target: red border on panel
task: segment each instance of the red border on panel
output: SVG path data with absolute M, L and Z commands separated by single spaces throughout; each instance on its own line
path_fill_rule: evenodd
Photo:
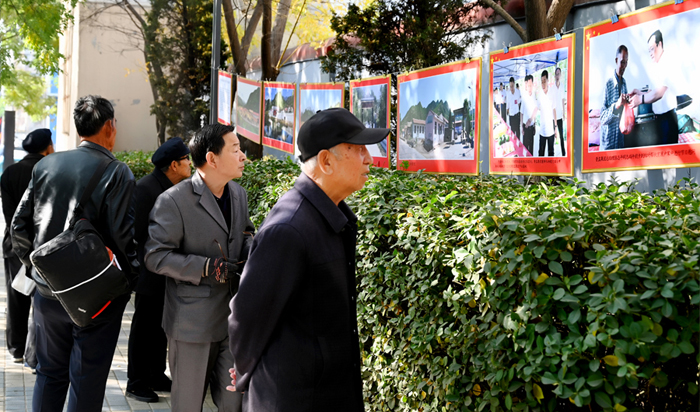
M 350 110 L 352 112 L 354 107 L 353 102 L 353 88 L 358 87 L 370 86 L 386 84 L 387 86 L 387 117 L 386 122 L 387 128 L 390 128 L 391 123 L 390 119 L 391 115 L 391 75 L 383 76 L 365 79 L 355 80 L 351 80 L 349 88 Z M 373 164 L 375 167 L 390 168 L 391 143 L 391 132 L 387 137 L 387 157 L 377 157 L 373 156 Z
M 567 77 L 567 110 L 566 141 L 567 155 L 563 157 L 511 157 L 507 158 L 501 157 L 495 158 L 496 147 L 493 143 L 493 116 L 489 115 L 489 173 L 497 175 L 534 175 L 573 176 L 573 103 L 575 60 L 574 62 L 575 42 L 575 33 L 564 36 L 559 41 L 554 38 L 539 41 L 511 48 L 507 54 L 502 50 L 490 53 L 489 80 L 489 110 L 493 110 L 493 70 L 494 62 L 504 61 L 519 57 L 527 56 L 548 51 L 564 48 L 568 48 Z M 540 81 L 537 75 L 535 80 Z M 526 93 L 522 89 L 520 93 Z
M 480 123 L 481 99 L 481 75 L 482 57 L 474 59 L 447 64 L 417 71 L 398 76 L 397 89 L 397 170 L 414 171 L 425 170 L 425 172 L 443 174 L 455 174 L 478 175 L 479 171 Z M 468 160 L 448 160 L 444 159 L 430 160 L 401 160 L 399 138 L 401 128 L 400 103 L 400 85 L 404 82 L 448 73 L 476 69 L 475 116 L 474 145 L 474 159 Z M 407 168 L 402 167 L 405 163 L 409 164 Z
M 639 10 L 619 17 L 619 21 L 614 24 L 607 20 L 584 28 L 583 77 L 582 157 L 582 173 L 613 171 L 654 169 L 700 166 L 700 152 L 697 148 L 696 143 L 682 143 L 648 147 L 630 148 L 600 152 L 589 152 L 588 148 L 589 140 L 589 120 L 590 52 L 590 39 L 601 35 L 610 33 L 651 21 L 700 8 L 700 1 L 686 1 L 677 5 L 672 1 Z
M 296 117 L 297 113 L 296 102 L 296 85 L 292 83 L 274 82 L 263 82 L 263 87 L 261 95 L 262 105 L 261 119 L 263 127 L 261 128 L 262 140 L 263 145 L 281 150 L 294 155 L 294 147 L 296 140 Z M 292 90 L 294 105 L 293 114 L 292 143 L 287 143 L 265 136 L 264 128 L 265 104 L 265 91 L 268 87 L 270 88 L 285 89 Z

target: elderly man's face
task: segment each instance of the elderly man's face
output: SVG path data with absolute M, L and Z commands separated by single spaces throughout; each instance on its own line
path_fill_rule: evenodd
M 340 189 L 349 195 L 356 191 L 361 190 L 368 178 L 369 171 L 369 167 L 372 162 L 372 158 L 365 145 L 357 145 L 342 143 L 335 147 L 331 155 L 335 157 L 336 163 L 333 169 L 334 184 Z

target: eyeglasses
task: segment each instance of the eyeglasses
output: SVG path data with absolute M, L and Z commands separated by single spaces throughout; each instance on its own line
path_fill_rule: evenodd
M 178 161 L 189 160 L 190 158 L 190 156 L 188 155 L 186 155 L 178 159 Z

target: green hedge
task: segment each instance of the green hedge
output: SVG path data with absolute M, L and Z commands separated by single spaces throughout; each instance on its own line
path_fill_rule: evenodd
M 126 151 L 114 153 L 115 157 L 129 166 L 137 181 L 141 178 L 153 171 L 154 167 L 150 160 L 154 152 L 133 151 L 129 152 Z
M 358 259 L 358 314 L 363 346 L 365 397 L 370 411 L 592 410 L 621 411 L 698 410 L 698 356 L 700 288 L 698 282 L 698 236 L 700 232 L 700 186 L 686 182 L 667 191 L 648 194 L 635 192 L 630 185 L 613 182 L 586 189 L 576 182 L 554 186 L 534 185 L 525 187 L 514 180 L 490 177 L 473 178 L 414 174 L 374 169 L 366 188 L 347 200 L 359 218 Z M 252 216 L 258 226 L 279 196 L 291 187 L 300 170 L 294 163 L 266 159 L 249 165 L 240 182 L 248 191 Z
M 636 193 L 630 185 L 613 182 L 586 189 L 576 182 L 554 186 L 540 185 L 523 186 L 514 180 L 492 177 L 435 176 L 374 169 L 365 189 L 346 200 L 359 217 L 358 258 L 358 308 L 366 402 L 370 411 L 564 411 L 568 410 L 643 411 L 697 411 L 700 324 L 698 270 L 700 223 L 700 186 L 687 181 L 662 193 Z M 301 170 L 292 162 L 266 159 L 250 164 L 239 181 L 248 191 L 252 219 L 258 226 L 281 195 L 290 188 Z

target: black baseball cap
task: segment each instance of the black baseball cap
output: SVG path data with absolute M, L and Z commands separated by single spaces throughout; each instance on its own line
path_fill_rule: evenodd
M 161 145 L 154 153 L 151 160 L 154 165 L 159 169 L 169 165 L 175 160 L 179 160 L 190 153 L 189 148 L 184 143 L 182 139 L 178 137 L 173 137 Z
M 344 143 L 359 145 L 376 144 L 385 139 L 390 134 L 390 129 L 376 128 L 366 128 L 358 118 L 344 108 L 332 108 L 317 112 L 300 127 L 297 144 L 301 154 L 299 158 L 303 162 L 315 156 L 322 150 L 329 149 L 339 144 Z

